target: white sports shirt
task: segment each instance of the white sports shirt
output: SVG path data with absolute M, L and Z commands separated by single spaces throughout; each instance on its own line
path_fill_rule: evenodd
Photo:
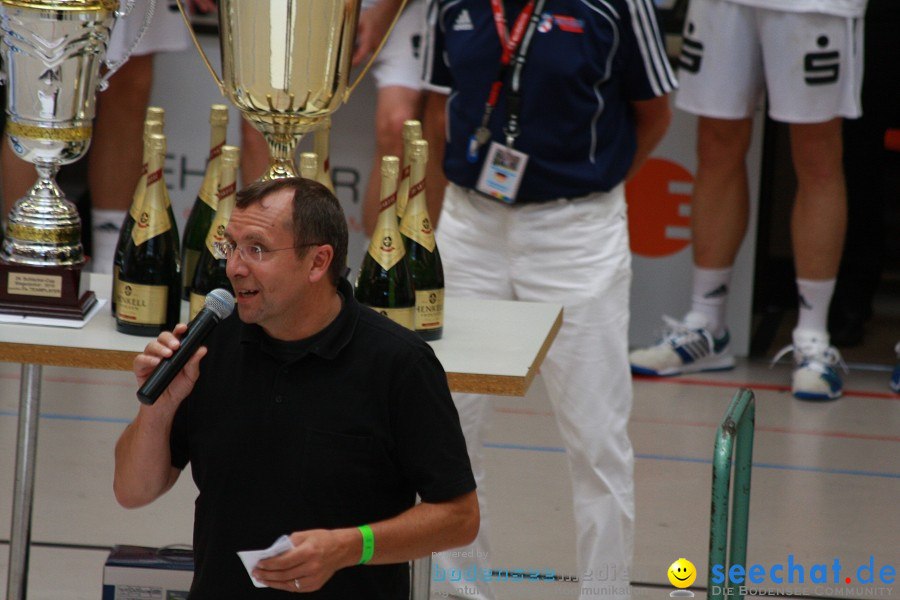
M 867 0 L 726 0 L 734 3 L 768 9 L 789 12 L 813 12 L 846 17 L 862 17 L 865 11 Z

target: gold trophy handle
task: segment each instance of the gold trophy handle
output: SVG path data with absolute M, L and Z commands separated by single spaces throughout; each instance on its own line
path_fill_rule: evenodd
M 218 76 L 201 46 L 199 41 L 194 31 L 189 17 L 183 4 L 183 0 L 176 0 L 177 5 L 190 34 L 195 46 L 206 66 L 216 82 L 223 97 L 227 97 L 224 86 L 223 80 Z
M 360 73 L 352 84 L 346 88 L 344 95 L 343 102 L 346 103 L 349 98 L 350 94 L 354 91 L 373 64 L 388 39 L 405 7 L 408 0 L 401 0 L 400 6 L 391 23 L 385 35 Z M 180 5 L 180 0 L 178 0 Z

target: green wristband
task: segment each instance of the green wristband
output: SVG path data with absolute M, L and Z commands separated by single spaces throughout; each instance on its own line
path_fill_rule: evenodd
M 358 526 L 359 531 L 362 535 L 362 553 L 358 565 L 366 564 L 373 557 L 374 553 L 375 543 L 373 531 L 369 525 Z

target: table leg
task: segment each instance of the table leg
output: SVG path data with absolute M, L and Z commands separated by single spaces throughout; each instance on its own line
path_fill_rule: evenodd
M 426 556 L 413 561 L 412 566 L 411 600 L 429 600 L 430 596 L 430 589 L 431 567 L 432 561 L 431 556 Z
M 7 600 L 24 600 L 26 596 L 26 589 L 34 491 L 35 459 L 36 455 L 42 366 L 31 364 L 23 364 L 21 371 L 16 464 L 10 537 L 9 561 L 7 587 Z

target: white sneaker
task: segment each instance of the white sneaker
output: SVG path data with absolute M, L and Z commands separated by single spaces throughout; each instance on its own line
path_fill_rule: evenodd
M 893 392 L 900 394 L 900 342 L 895 347 L 895 351 L 898 357 L 898 362 L 892 372 L 890 383 L 890 387 Z
M 734 367 L 734 359 L 730 350 L 730 336 L 727 330 L 721 338 L 716 340 L 704 324 L 694 325 L 664 315 L 663 319 L 666 325 L 662 339 L 654 346 L 633 351 L 629 355 L 632 373 L 641 375 L 658 376 L 670 376 L 703 371 L 727 370 Z
M 846 373 L 847 367 L 838 350 L 830 345 L 828 333 L 795 329 L 793 333 L 793 343 L 778 352 L 772 362 L 773 365 L 789 352 L 793 352 L 794 361 L 796 365 L 792 377 L 792 393 L 797 399 L 820 401 L 841 398 L 843 387 L 842 380 L 835 367 L 841 366 Z

